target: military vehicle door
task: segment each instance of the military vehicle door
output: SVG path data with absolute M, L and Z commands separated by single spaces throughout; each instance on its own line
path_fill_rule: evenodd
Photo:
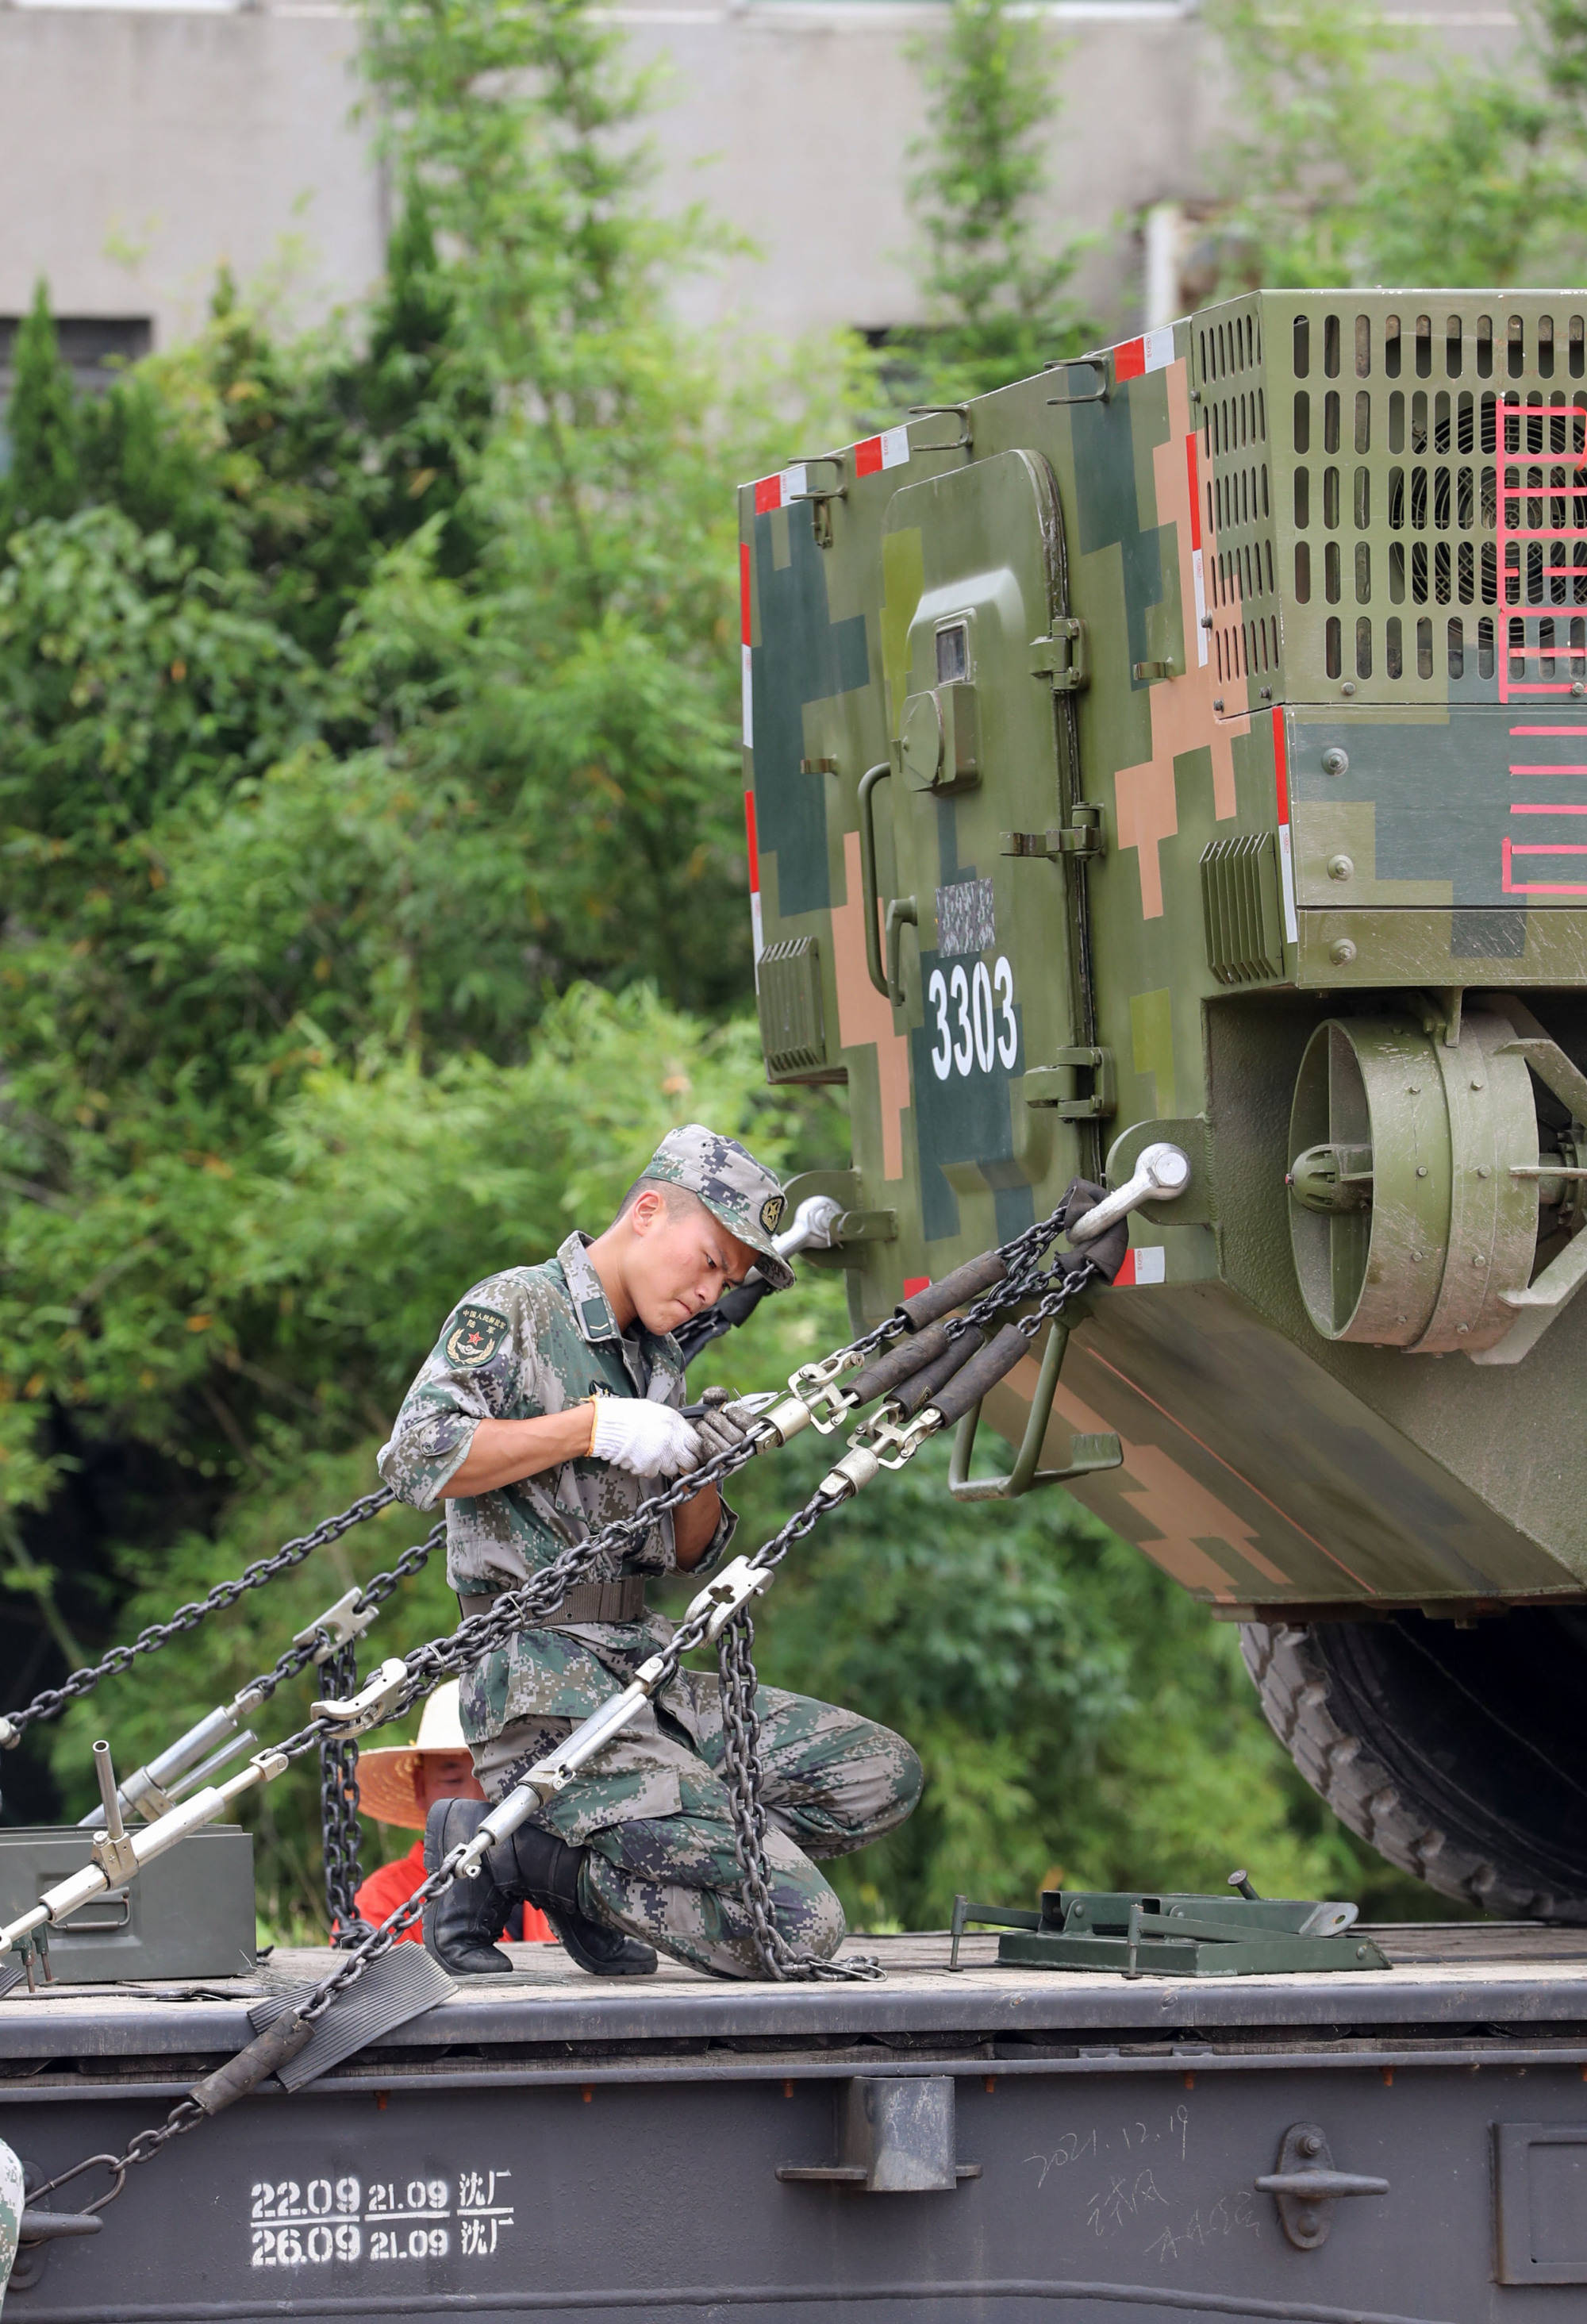
M 914 1180 L 901 1222 L 904 1274 L 932 1276 L 1030 1222 L 1073 1175 L 1079 1132 L 1058 1110 L 1060 1056 L 1076 1039 L 1065 862 L 1012 852 L 1022 841 L 1044 847 L 1066 819 L 1065 777 L 1050 677 L 1032 670 L 1062 607 L 1061 520 L 1054 476 L 1041 455 L 1015 448 L 897 491 L 884 524 L 882 635 L 894 751 L 892 775 L 871 790 L 869 810 L 891 825 L 892 848 L 867 848 L 867 861 L 894 861 L 899 891 L 866 899 L 885 928 L 882 977 L 907 1029 L 910 1110 L 904 1133 L 905 1181 Z

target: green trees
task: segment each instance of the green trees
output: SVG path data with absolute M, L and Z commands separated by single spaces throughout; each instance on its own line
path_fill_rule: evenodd
M 1084 247 L 1056 214 L 1040 137 L 1059 110 L 1059 52 L 1041 19 L 1012 11 L 1007 0 L 953 0 L 941 38 L 918 43 L 914 51 L 928 97 L 928 132 L 915 149 L 909 198 L 921 237 L 921 278 L 931 318 L 924 328 L 894 334 L 888 346 L 888 370 L 913 368 L 922 397 L 952 402 L 995 388 L 1088 344 L 1092 329 L 1073 297 L 1070 285 Z
M 70 372 L 61 357 L 44 281 L 37 284 L 32 307 L 18 329 L 13 351 L 14 384 L 6 422 L 11 448 L 11 468 L 0 486 L 0 522 L 6 524 L 69 514 L 78 504 L 81 490 L 78 417 Z
M 510 1255 L 538 1256 L 616 1196 L 669 1122 L 704 1110 L 783 1151 L 810 1109 L 768 1102 L 750 1037 L 678 1012 L 741 1002 L 749 964 L 736 747 L 731 475 L 771 463 L 766 406 L 667 322 L 664 286 L 699 233 L 654 227 L 638 197 L 641 156 L 608 164 L 603 139 L 638 107 L 610 42 L 575 8 L 469 6 L 417 19 L 382 0 L 368 29 L 405 200 L 385 285 L 355 328 L 282 339 L 226 281 L 192 344 L 136 367 L 96 404 L 72 398 L 41 298 L 19 349 L 13 493 L 0 548 L 0 1564 L 18 1595 L 0 1650 L 0 1692 L 17 1702 L 66 1654 L 247 1557 L 261 1536 L 362 1486 L 401 1387 L 458 1291 Z M 121 1689 L 107 1712 L 165 1729 L 210 1700 L 292 1609 L 291 1591 L 174 1651 L 156 1684 Z M 270 1877 L 308 1905 L 311 1798 L 274 1830 Z M 7 1812 L 46 1800 L 37 1753 L 6 1759 Z M 67 1729 L 58 1765 L 80 1786 L 79 1744 Z M 296 1621 L 324 1600 L 325 1579 L 307 1574 Z
M 1546 0 L 1531 40 L 1499 69 L 1441 58 L 1427 37 L 1390 21 L 1372 0 L 1298 0 L 1280 11 L 1255 0 L 1214 0 L 1207 20 L 1221 40 L 1236 92 L 1221 176 L 1227 198 L 1225 288 L 1257 283 L 1320 287 L 1341 282 L 1479 285 L 1571 281 L 1587 247 L 1581 225 L 1582 151 L 1573 77 L 1579 37 L 1573 0 Z

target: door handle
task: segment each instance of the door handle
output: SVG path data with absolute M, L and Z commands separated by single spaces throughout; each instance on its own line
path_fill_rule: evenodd
M 874 792 L 877 783 L 892 775 L 891 761 L 884 761 L 868 769 L 860 778 L 858 791 L 858 814 L 861 863 L 862 901 L 867 971 L 872 986 L 885 998 L 895 999 L 884 968 L 879 922 L 880 899 L 877 879 L 875 827 Z
M 1317 2125 L 1302 2123 L 1290 2126 L 1282 2137 L 1276 2171 L 1255 2178 L 1256 2189 L 1274 2195 L 1283 2234 L 1293 2249 L 1314 2250 L 1326 2241 L 1332 2223 L 1332 2204 L 1340 2197 L 1382 2196 L 1390 2190 L 1384 2178 L 1335 2170 L 1326 2135 Z
M 902 984 L 900 958 L 903 926 L 918 926 L 917 902 L 913 897 L 895 897 L 889 901 L 885 914 L 885 987 L 888 997 L 895 1007 L 903 1005 L 905 997 Z

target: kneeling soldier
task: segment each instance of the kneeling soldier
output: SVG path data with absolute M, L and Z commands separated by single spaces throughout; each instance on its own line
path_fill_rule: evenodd
M 794 1278 L 772 1241 L 784 1203 L 776 1181 L 739 1143 L 694 1125 L 670 1133 L 601 1236 L 570 1235 L 551 1261 L 495 1274 L 466 1294 L 408 1394 L 379 1466 L 399 1497 L 422 1508 L 447 1500 L 448 1577 L 470 1616 L 613 1519 L 743 1435 L 748 1416 L 730 1405 L 693 1425 L 682 1416 L 684 1367 L 670 1332 L 756 1267 L 781 1289 Z M 426 1945 L 454 1974 L 500 1974 L 504 1957 L 491 1947 L 508 1902 L 540 1905 L 573 1960 L 596 1975 L 643 1975 L 656 1967 L 653 1947 L 719 1975 L 753 1977 L 761 1971 L 738 1885 L 717 1678 L 683 1671 L 578 1779 L 489 1855 L 479 1878 L 454 1882 L 426 1914 Z M 552 1615 L 476 1663 L 462 1682 L 461 1717 L 482 1787 L 495 1802 L 668 1640 L 671 1625 L 645 1609 L 646 1575 L 704 1572 L 724 1551 L 737 1521 L 712 1483 L 660 1518 L 637 1545 L 568 1593 Z M 816 1861 L 849 1851 L 898 1826 L 918 1802 L 922 1771 L 913 1748 L 891 1730 L 830 1705 L 765 1686 L 757 1692 L 775 1917 L 787 1941 L 830 1957 L 846 1933 L 842 1908 Z M 432 1810 L 426 1852 L 431 1865 L 477 1829 L 485 1806 L 454 1799 Z

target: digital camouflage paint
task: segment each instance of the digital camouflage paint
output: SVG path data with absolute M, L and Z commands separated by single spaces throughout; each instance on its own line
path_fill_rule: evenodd
M 854 1169 L 790 1186 L 838 1193 L 849 1210 L 835 1252 L 864 1319 L 1051 1208 L 1077 1173 L 1120 1184 L 1150 1141 L 1170 1139 L 1192 1160 L 1188 1194 L 1136 1216 L 1130 1259 L 1067 1349 L 1034 1353 L 988 1402 L 985 1419 L 1040 1467 L 1247 1634 L 1275 1724 L 1295 1729 L 1272 1655 L 1344 1660 L 1433 1653 L 1444 1720 L 1472 1677 L 1460 1655 L 1509 1655 L 1535 1759 L 1541 1667 L 1552 1653 L 1572 1695 L 1587 1574 L 1587 1432 L 1581 1425 L 1587 1194 L 1587 293 L 1345 292 L 1255 293 L 742 488 L 744 724 L 761 1024 L 770 1078 L 848 1083 Z M 1587 1821 L 1572 1785 L 1573 1855 L 1520 1880 L 1553 1906 L 1587 1889 Z M 1439 1618 L 1543 1608 L 1470 1646 Z M 1426 1805 L 1422 1857 L 1469 1806 Z M 968 1477 L 970 1424 L 962 1425 L 955 1489 L 996 1490 Z

